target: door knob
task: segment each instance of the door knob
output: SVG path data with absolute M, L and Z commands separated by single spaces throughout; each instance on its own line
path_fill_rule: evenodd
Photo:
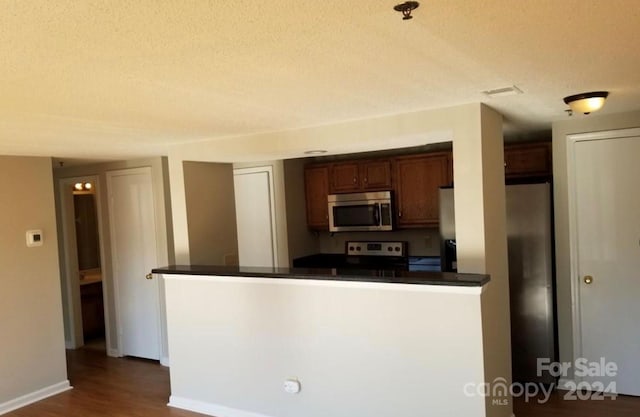
M 151 273 L 147 273 L 149 274 L 146 274 L 145 278 L 148 280 L 154 279 L 153 278 L 153 274 Z
M 583 279 L 585 284 L 589 285 L 590 284 L 593 282 L 593 277 L 589 275 L 585 275 Z

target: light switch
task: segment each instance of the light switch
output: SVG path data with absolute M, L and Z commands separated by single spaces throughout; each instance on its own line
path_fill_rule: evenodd
M 41 230 L 30 230 L 26 232 L 26 237 L 27 247 L 33 247 L 42 246 L 43 244 L 43 235 Z

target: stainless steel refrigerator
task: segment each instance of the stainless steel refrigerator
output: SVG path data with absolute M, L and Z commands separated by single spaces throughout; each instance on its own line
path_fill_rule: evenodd
M 547 183 L 510 185 L 506 186 L 506 206 L 510 296 L 513 382 L 531 382 L 552 383 L 556 380 L 547 373 L 537 376 L 537 358 L 549 358 L 552 362 L 557 360 L 553 256 L 551 185 Z M 455 235 L 455 222 L 453 188 L 442 188 L 440 194 L 441 262 L 444 271 L 456 270 Z

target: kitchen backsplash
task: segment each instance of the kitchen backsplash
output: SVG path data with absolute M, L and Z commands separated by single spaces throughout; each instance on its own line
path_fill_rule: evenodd
M 320 253 L 344 253 L 345 245 L 345 241 L 407 241 L 408 243 L 410 256 L 440 256 L 440 251 L 439 232 L 437 228 L 432 229 L 410 229 L 387 232 L 342 232 L 331 234 L 327 232 L 320 233 L 319 238 Z

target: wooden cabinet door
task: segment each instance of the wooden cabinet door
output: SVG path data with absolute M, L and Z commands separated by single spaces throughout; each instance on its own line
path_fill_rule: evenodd
M 505 178 L 511 178 L 534 177 L 544 177 L 553 175 L 552 174 L 551 146 L 549 142 L 536 143 L 519 145 L 510 145 L 505 148 L 504 159 L 505 157 Z
M 307 224 L 310 229 L 328 230 L 328 204 L 327 197 L 329 193 L 329 170 L 328 166 L 311 166 L 305 168 L 305 190 L 306 204 Z
M 348 162 L 346 163 L 341 163 L 333 164 L 331 170 L 331 176 L 330 193 L 335 193 L 356 192 L 360 191 L 359 164 L 358 162 Z
M 445 153 L 437 153 L 406 157 L 400 157 L 396 159 L 396 210 L 397 226 L 402 227 L 421 227 L 438 225 L 439 220 L 439 187 L 451 184 L 449 165 L 449 156 Z
M 369 161 L 361 163 L 361 181 L 363 190 L 390 190 L 392 186 L 391 173 L 391 162 L 388 160 L 382 160 L 378 161 Z

